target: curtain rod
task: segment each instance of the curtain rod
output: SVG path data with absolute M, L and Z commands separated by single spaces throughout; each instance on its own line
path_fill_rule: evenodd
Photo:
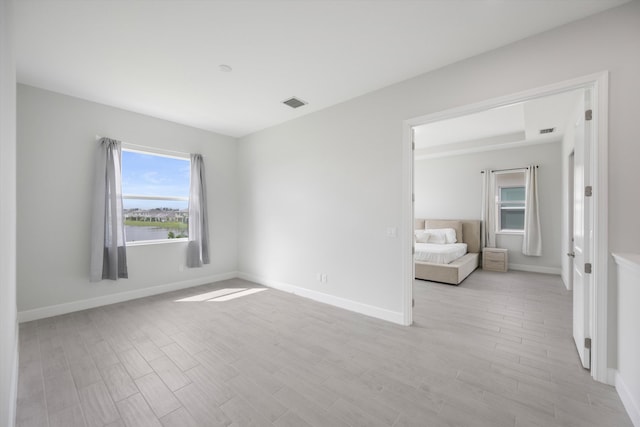
M 123 144 L 129 147 L 135 148 L 139 148 L 147 150 L 152 151 L 169 154 L 179 155 L 182 157 L 187 156 L 185 157 L 190 157 L 191 153 L 177 151 L 164 149 L 156 147 L 153 147 L 136 144 L 130 143 L 123 141 L 119 141 Z M 99 141 L 102 137 L 96 134 L 96 141 Z M 203 155 L 202 158 L 207 157 Z
M 489 171 L 491 172 L 501 172 L 515 170 L 529 169 L 528 165 L 527 167 L 516 168 L 502 169 L 493 169 Z M 539 165 L 535 165 L 536 170 L 538 167 L 539 169 Z M 485 171 L 480 171 L 480 173 L 485 173 Z

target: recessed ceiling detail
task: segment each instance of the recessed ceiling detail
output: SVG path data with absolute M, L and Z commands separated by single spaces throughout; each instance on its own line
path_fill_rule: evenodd
M 307 104 L 308 103 L 304 101 L 295 97 L 292 97 L 282 102 L 284 103 L 283 104 L 295 109 L 303 106 Z
M 539 98 L 532 99 L 517 103 L 422 125 L 414 128 L 415 158 L 439 157 L 453 153 L 462 154 L 479 151 L 486 151 L 542 143 L 559 142 L 572 121 L 572 117 L 580 110 L 584 99 L 584 90 L 582 89 Z

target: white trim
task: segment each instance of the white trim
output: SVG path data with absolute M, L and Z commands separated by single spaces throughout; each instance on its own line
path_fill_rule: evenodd
M 617 369 L 613 368 L 608 368 L 607 373 L 608 377 L 607 375 L 608 380 L 607 383 L 615 386 L 615 381 L 617 373 Z
M 631 420 L 633 425 L 636 427 L 640 427 L 640 408 L 633 398 L 622 378 L 619 371 L 616 371 L 615 378 L 615 384 L 616 390 Z
M 121 292 L 113 294 L 82 300 L 28 310 L 18 312 L 18 320 L 20 323 L 69 313 L 126 301 L 183 289 L 235 278 L 237 277 L 237 272 L 229 272 L 210 276 L 183 281 L 164 284 L 125 292 Z
M 594 128 L 591 149 L 591 184 L 593 188 L 592 218 L 594 234 L 591 247 L 593 255 L 592 264 L 594 270 L 590 295 L 591 307 L 592 340 L 591 359 L 591 375 L 595 380 L 610 384 L 608 376 L 608 283 L 609 277 L 608 210 L 608 71 L 595 75 L 592 83 L 593 89 L 593 124 Z
M 614 258 L 616 264 L 622 267 L 629 269 L 637 274 L 640 274 L 640 254 L 624 253 L 612 253 L 612 257 Z
M 161 244 L 176 243 L 186 243 L 189 241 L 188 238 L 175 238 L 173 239 L 163 239 L 151 240 L 129 241 L 125 242 L 126 247 L 144 246 L 151 245 Z
M 413 267 L 412 245 L 403 238 L 412 234 L 413 222 L 412 181 L 413 177 L 413 162 L 406 159 L 411 153 L 411 136 L 413 127 L 474 113 L 527 100 L 544 97 L 577 89 L 592 88 L 595 102 L 592 106 L 595 128 L 591 159 L 594 164 L 592 168 L 593 204 L 595 212 L 592 216 L 594 223 L 593 247 L 598 249 L 592 260 L 594 270 L 591 291 L 591 309 L 593 329 L 590 333 L 592 340 L 592 361 L 591 374 L 594 379 L 601 382 L 607 382 L 607 299 L 608 277 L 608 241 L 607 236 L 608 202 L 608 71 L 592 74 L 479 102 L 432 113 L 403 121 L 403 142 L 402 146 L 403 160 L 402 221 L 401 228 L 403 236 L 402 258 L 403 262 L 402 275 L 403 295 L 410 294 L 414 279 L 407 277 L 406 272 Z M 411 299 L 403 298 L 403 315 L 410 321 L 412 316 Z
M 508 266 L 510 270 L 519 271 L 539 273 L 548 274 L 561 275 L 561 267 L 552 267 L 531 265 L 521 264 L 511 264 L 511 262 Z
M 279 290 L 344 309 L 391 322 L 403 325 L 403 314 L 400 312 L 396 312 L 365 304 L 351 300 L 319 292 L 294 285 L 282 282 L 272 280 L 246 273 L 239 272 L 237 277 L 246 280 Z
M 483 146 L 460 149 L 455 149 L 455 148 L 445 151 L 434 153 L 417 154 L 415 157 L 416 160 L 421 160 L 470 154 L 475 153 L 501 150 L 546 144 L 553 143 L 562 143 L 555 139 L 550 140 L 545 138 L 545 139 L 524 140 L 511 142 L 507 143 L 487 145 Z
M 190 161 L 191 155 L 190 153 L 183 152 L 159 148 L 160 147 L 152 147 L 141 145 L 129 143 L 121 141 L 122 150 L 141 154 L 152 155 L 169 158 L 181 160 L 185 160 Z
M 14 355 L 13 363 L 13 367 L 11 375 L 11 384 L 9 394 L 9 399 L 10 405 L 8 414 L 9 418 L 10 425 L 16 418 L 17 410 L 18 388 L 19 366 L 19 329 L 18 324 L 16 321 L 15 332 Z
M 414 167 L 414 130 L 409 126 L 403 126 L 402 161 L 402 212 L 400 233 L 402 248 L 401 258 L 402 260 L 401 276 L 403 313 L 402 324 L 407 326 L 413 324 L 413 284 L 415 277 L 415 269 L 413 249 L 414 241 Z

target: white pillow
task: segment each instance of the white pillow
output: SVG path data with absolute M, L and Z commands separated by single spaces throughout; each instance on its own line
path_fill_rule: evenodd
M 429 242 L 430 234 L 428 233 L 424 230 L 416 230 L 414 234 L 416 244 L 417 243 L 427 243 Z
M 446 228 L 442 229 L 426 229 L 425 233 L 429 235 L 428 243 L 441 244 L 449 244 L 457 242 L 455 229 L 451 228 Z

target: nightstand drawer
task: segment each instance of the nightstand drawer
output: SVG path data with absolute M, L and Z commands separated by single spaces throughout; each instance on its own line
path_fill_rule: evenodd
M 497 261 L 503 263 L 505 262 L 506 254 L 505 252 L 498 252 L 486 251 L 483 253 L 483 257 L 488 261 Z
M 482 267 L 483 269 L 493 271 L 506 272 L 508 269 L 508 250 L 503 248 L 484 248 L 482 256 L 483 256 Z
M 486 258 L 483 264 L 483 269 L 495 271 L 500 271 L 502 272 L 506 271 L 505 261 L 498 261 L 487 259 Z

